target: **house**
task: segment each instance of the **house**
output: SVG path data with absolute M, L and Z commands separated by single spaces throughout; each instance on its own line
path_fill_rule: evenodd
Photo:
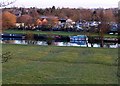
M 59 23 L 66 23 L 66 19 L 62 18 L 60 20 L 59 18 Z
M 20 26 L 24 27 L 26 25 L 23 23 L 16 23 L 16 27 L 20 27 Z
M 59 24 L 60 28 L 73 28 L 73 26 L 75 23 L 76 22 L 72 22 L 74 21 L 69 18 L 67 19 L 61 18 L 63 19 L 59 19 Z
M 67 19 L 66 22 L 66 28 L 73 28 L 73 21 L 71 19 Z
M 58 17 L 56 16 L 40 16 L 40 18 L 42 22 L 47 24 L 48 25 L 54 26 L 57 22 L 58 24 Z

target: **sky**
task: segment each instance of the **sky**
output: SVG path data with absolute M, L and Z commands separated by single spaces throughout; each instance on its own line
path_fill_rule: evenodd
M 77 8 L 111 8 L 118 7 L 118 3 L 120 0 L 17 0 L 15 3 L 7 7 L 12 7 L 14 6 L 17 7 L 15 6 L 20 7 L 28 7 L 26 8 L 30 7 L 45 8 L 51 7 L 54 6 L 57 8 L 58 7 L 62 8 L 62 7 Z M 13 1 L 11 0 L 7 0 L 8 1 Z M 3 1 L 7 1 L 5 0 L 3 0 Z

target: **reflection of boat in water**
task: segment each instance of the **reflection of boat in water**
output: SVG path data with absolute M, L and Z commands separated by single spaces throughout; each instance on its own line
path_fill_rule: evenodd
M 86 45 L 88 42 L 88 37 L 85 35 L 78 35 L 76 36 L 70 36 L 70 43 L 76 43 L 80 45 Z

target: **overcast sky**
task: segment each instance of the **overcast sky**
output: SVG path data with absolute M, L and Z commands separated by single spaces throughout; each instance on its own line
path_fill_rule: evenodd
M 120 0 L 17 0 L 14 4 L 9 6 L 9 7 L 13 6 L 24 7 L 32 7 L 43 8 L 55 6 L 56 7 L 61 7 L 59 8 L 63 7 L 78 8 L 82 7 L 85 8 L 100 8 L 98 7 L 105 8 L 109 8 L 118 7 L 118 3 Z M 11 0 L 6 0 L 9 1 L 13 1 Z

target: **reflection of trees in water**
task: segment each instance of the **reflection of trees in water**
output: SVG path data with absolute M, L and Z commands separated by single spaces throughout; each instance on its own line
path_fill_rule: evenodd
M 27 32 L 25 36 L 26 40 L 25 39 L 25 43 L 30 44 L 37 44 L 37 42 L 34 38 L 34 34 L 31 32 Z
M 110 48 L 110 44 L 106 44 L 106 47 L 109 48 Z
M 118 43 L 106 43 L 104 44 L 106 48 L 112 48 L 111 46 L 113 46 L 113 48 L 117 48 L 118 48 Z
M 46 45 L 47 44 L 46 41 L 41 41 L 41 45 Z
M 28 44 L 37 44 L 37 41 L 33 40 L 25 40 L 25 43 Z
M 3 43 L 11 44 L 15 44 L 15 40 L 4 40 Z
M 51 35 L 48 35 L 46 41 L 48 45 L 53 45 L 51 44 L 55 41 L 55 37 Z
M 31 45 L 48 45 L 48 42 L 47 41 L 38 41 L 38 40 L 5 40 L 1 42 L 6 44 L 31 44 Z M 74 43 L 70 43 L 70 42 L 55 42 L 53 40 L 50 45 L 56 45 L 56 46 L 75 46 Z M 104 46 L 103 46 L 104 48 L 118 48 L 119 46 L 118 43 L 104 43 Z M 93 46 L 89 46 L 89 47 L 100 47 L 100 43 L 94 43 L 92 44 Z M 75 44 L 80 45 L 80 43 L 75 43 Z M 61 45 L 62 44 L 62 45 Z M 86 44 L 85 44 L 86 45 Z M 91 45 L 91 44 L 90 44 Z M 87 46 L 86 47 L 87 47 Z
M 34 34 L 31 32 L 27 32 L 25 36 L 26 40 L 34 40 Z
M 52 41 L 48 40 L 50 41 L 47 41 L 48 46 L 49 45 L 52 45 Z
M 47 45 L 47 42 L 46 41 L 42 41 L 32 40 L 25 40 L 20 43 L 22 43 L 26 44 L 39 45 Z
M 65 46 L 68 46 L 70 44 L 67 42 L 63 42 L 64 47 Z

